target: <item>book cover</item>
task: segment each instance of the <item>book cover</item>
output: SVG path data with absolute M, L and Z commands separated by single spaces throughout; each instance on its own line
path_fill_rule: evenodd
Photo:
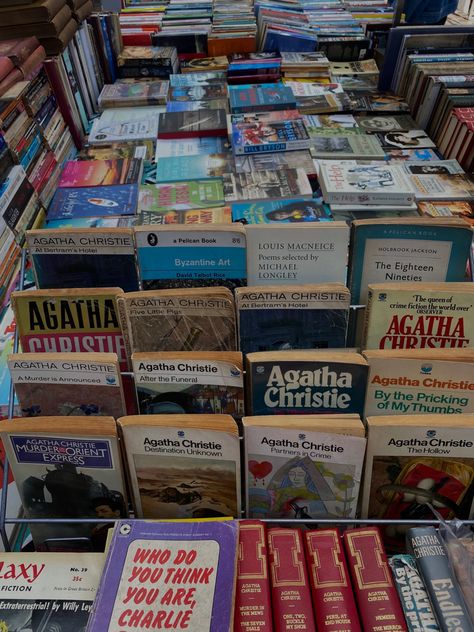
M 183 225 L 208 224 L 231 224 L 231 210 L 230 206 L 221 206 L 206 208 L 199 208 L 188 210 L 179 210 L 175 211 L 170 207 L 164 207 L 160 210 L 156 211 L 150 205 L 153 198 L 145 195 L 146 199 L 146 204 L 134 218 L 129 218 L 130 224 L 134 226 L 178 224 Z
M 474 415 L 467 414 L 435 415 L 376 416 L 367 418 L 368 437 L 361 513 L 362 517 L 381 518 L 388 520 L 405 519 L 431 519 L 433 515 L 429 505 L 435 504 L 438 512 L 446 520 L 454 517 L 468 519 L 473 515 L 474 465 L 473 451 L 474 441 Z M 403 550 L 406 530 L 390 523 L 383 528 L 383 537 L 392 550 Z
M 141 160 L 133 158 L 109 160 L 83 161 L 70 161 L 65 163 L 58 186 L 62 188 L 89 187 L 102 187 L 112 185 L 122 185 L 139 184 L 143 162 Z
M 368 368 L 365 360 L 359 354 L 346 352 L 303 351 L 258 352 L 247 355 L 248 411 L 253 415 L 344 413 L 362 414 L 364 402 Z
M 159 139 L 174 139 L 213 136 L 227 137 L 227 122 L 225 110 L 217 109 L 202 109 L 197 111 L 166 112 L 159 115 L 159 126 L 157 135 Z
M 232 217 L 235 222 L 241 222 L 245 224 L 255 224 L 305 222 L 309 222 L 332 221 L 332 215 L 329 206 L 316 200 L 292 199 L 285 199 L 283 200 L 263 200 L 256 202 L 236 202 L 232 204 Z
M 169 81 L 163 81 L 137 82 L 131 83 L 122 81 L 118 81 L 113 84 L 108 84 L 104 85 L 98 99 L 98 103 L 101 108 L 108 108 L 161 105 L 166 104 L 169 86 Z
M 232 125 L 232 139 L 233 151 L 235 155 L 269 152 L 308 149 L 310 145 L 310 138 L 305 125 L 302 119 L 288 120 L 274 121 L 263 123 L 236 123 Z
M 26 353 L 59 352 L 85 352 L 116 353 L 119 359 L 121 370 L 126 371 L 128 365 L 125 344 L 120 323 L 117 300 L 122 293 L 121 288 L 85 289 L 34 290 L 12 292 L 12 304 L 19 333 L 22 350 Z
M 403 282 L 399 283 L 374 284 L 369 286 L 364 328 L 362 336 L 362 349 L 372 349 L 461 348 L 474 346 L 473 315 L 473 295 L 474 289 L 470 283 L 416 283 Z
M 303 536 L 304 540 L 306 555 L 317 629 L 325 630 L 329 626 L 333 632 L 361 632 L 358 613 L 355 601 L 341 537 L 337 529 L 321 529 L 305 531 Z
M 397 162 L 398 161 L 408 162 L 413 161 L 436 161 L 440 159 L 440 157 L 434 149 L 425 148 L 419 149 L 387 149 L 386 147 L 385 152 L 388 160 Z
M 102 228 L 96 217 L 92 228 L 66 228 L 58 229 L 50 228 L 51 224 L 45 229 L 27 231 L 26 236 L 27 245 L 34 270 L 37 287 L 43 289 L 92 287 L 121 287 L 125 292 L 138 291 L 138 275 L 136 263 L 134 242 L 132 230 L 127 228 Z
M 302 535 L 300 530 L 293 528 L 273 527 L 268 530 L 268 545 L 272 602 L 275 624 L 275 629 L 279 632 L 289 632 L 296 629 L 306 632 L 316 632 L 308 575 L 305 561 Z
M 232 521 L 151 522 L 136 520 L 118 522 L 113 532 L 102 578 L 87 632 L 114 632 L 139 625 L 143 630 L 152 626 L 156 629 L 187 629 L 194 632 L 221 632 L 231 629 L 232 624 L 238 537 L 238 522 Z
M 153 140 L 157 139 L 158 129 L 159 108 L 155 107 L 145 108 L 141 107 L 139 108 L 113 108 L 105 110 L 100 117 L 94 120 L 89 134 L 88 141 L 90 145 L 103 144 L 107 144 L 117 142 L 124 142 L 149 139 Z
M 277 416 L 243 417 L 244 434 L 247 514 L 252 518 L 296 519 L 335 518 L 355 517 L 359 495 L 366 442 L 364 428 L 360 419 L 335 415 Z
M 160 158 L 180 156 L 189 156 L 215 154 L 224 153 L 227 148 L 226 138 L 220 137 L 212 137 L 207 137 L 180 139 L 162 140 L 158 139 L 156 142 L 156 153 L 155 162 L 159 162 Z
M 73 354 L 61 353 L 21 353 L 11 354 L 8 358 L 8 366 L 22 412 L 23 417 L 58 416 L 105 416 L 117 418 L 126 414 L 122 383 L 116 354 L 99 354 L 90 352 Z
M 362 220 L 353 222 L 351 238 L 351 258 L 349 266 L 350 274 L 349 286 L 354 304 L 365 304 L 367 299 L 367 288 L 369 284 L 395 281 L 424 282 L 463 281 L 472 241 L 472 230 L 470 226 L 461 222 L 455 225 L 439 220 L 407 219 L 409 220 Z
M 162 290 L 128 293 L 118 300 L 125 314 L 131 348 L 133 352 L 186 351 L 233 351 L 237 350 L 235 308 L 232 293 L 225 287 L 190 289 Z
M 137 208 L 139 189 L 138 185 L 112 185 L 105 187 L 58 188 L 53 198 L 48 211 L 48 220 L 75 218 L 73 217 L 89 217 L 113 215 L 135 215 Z
M 376 415 L 415 414 L 449 414 L 474 413 L 474 383 L 469 376 L 474 358 L 474 353 L 469 349 L 402 349 L 398 350 L 375 350 L 362 352 L 369 364 L 369 372 L 364 413 L 366 417 Z
M 33 419 L 17 419 L 0 422 L 0 435 L 18 487 L 26 517 L 31 518 L 56 518 L 61 519 L 90 518 L 91 522 L 83 523 L 29 524 L 36 551 L 58 551 L 91 550 L 104 551 L 106 532 L 103 524 L 94 524 L 93 518 L 117 518 L 126 516 L 126 497 L 115 421 L 112 417 L 90 418 L 70 416 L 66 417 L 37 417 Z
M 233 113 L 253 112 L 275 110 L 296 109 L 296 99 L 290 87 L 280 84 L 254 84 L 252 85 L 233 85 L 228 87 L 230 106 Z
M 381 132 L 375 132 L 375 134 L 384 148 L 390 149 L 394 148 L 405 149 L 435 148 L 436 144 L 431 140 L 424 130 L 413 129 L 411 130 L 403 131 Z
M 224 192 L 226 202 L 239 202 L 245 200 L 271 200 L 285 198 L 312 198 L 313 192 L 305 171 L 301 168 L 290 169 L 283 168 L 275 170 L 267 169 L 249 173 L 227 173 L 223 174 Z
M 161 158 L 158 159 L 156 167 L 156 179 L 157 183 L 163 183 L 204 179 L 221 177 L 225 173 L 231 171 L 234 167 L 231 154 L 218 154 L 181 156 Z
M 172 74 L 170 77 L 170 86 L 177 87 L 199 85 L 208 85 L 214 82 L 221 83 L 226 80 L 226 74 L 225 70 L 201 70 L 203 71 L 190 73 Z M 197 58 L 189 62 L 197 64 L 204 61 L 205 58 Z
M 392 577 L 380 533 L 377 527 L 367 527 L 365 528 L 348 529 L 343 535 L 343 539 L 352 581 L 363 629 L 374 631 L 381 628 L 391 632 L 408 632 L 408 630 L 395 586 Z
M 265 523 L 251 520 L 241 520 L 239 524 L 239 538 L 234 616 L 234 632 L 247 632 L 250 628 L 257 632 L 272 632 L 273 630 L 269 572 L 266 529 Z
M 415 559 L 412 555 L 404 554 L 398 554 L 389 558 L 389 565 L 391 569 L 395 583 L 407 624 L 409 632 L 417 632 L 421 630 L 428 632 L 439 632 L 440 629 L 437 623 L 424 582 L 417 568 Z
M 226 82 L 211 82 L 213 83 L 184 86 L 173 86 L 169 89 L 168 100 L 176 102 L 179 101 L 204 101 L 212 99 L 227 99 L 227 86 Z
M 248 285 L 285 285 L 290 282 L 298 284 L 331 283 L 345 283 L 347 275 L 347 256 L 349 236 L 349 228 L 345 222 L 330 222 L 288 223 L 283 227 L 276 222 L 269 224 L 249 224 L 245 227 L 247 243 Z
M 203 109 L 222 109 L 228 112 L 228 98 L 222 98 L 220 99 L 214 99 L 195 101 L 168 101 L 166 105 L 166 112 L 174 112 L 193 111 Z
M 240 449 L 237 423 L 228 415 L 163 415 L 141 415 L 121 418 L 118 423 L 122 433 L 129 474 L 131 489 L 137 516 L 154 519 L 192 519 L 216 517 L 240 517 Z
M 21 553 L 1 553 L 0 560 L 2 571 L 2 590 L 6 593 L 2 599 L 2 612 L 0 616 L 0 624 L 6 632 L 10 630 L 43 630 L 47 629 L 66 630 L 85 630 L 100 580 L 105 557 L 100 553 L 31 553 L 22 551 Z M 15 592 L 15 596 L 7 593 Z
M 189 180 L 181 182 L 161 183 L 154 185 L 141 185 L 138 202 L 138 214 L 147 211 L 158 213 L 164 211 L 185 211 L 213 207 L 224 206 L 224 195 L 222 182 L 220 178 L 199 180 Z
M 135 353 L 131 356 L 139 410 L 140 414 L 229 414 L 240 418 L 244 412 L 244 400 L 242 354 L 238 352 L 170 352 Z
M 76 160 L 104 160 L 111 159 L 140 158 L 144 160 L 153 160 L 155 147 L 153 140 L 147 140 L 127 141 L 126 143 L 120 142 L 116 142 L 100 145 L 90 145 L 82 149 L 76 157 Z
M 268 170 L 275 170 L 289 168 L 293 169 L 302 168 L 309 175 L 316 175 L 316 169 L 315 164 L 308 150 L 274 153 L 273 154 L 241 155 L 234 157 L 235 169 L 237 173 L 249 173 L 253 171 Z
M 151 229 L 145 226 L 136 228 L 135 232 L 140 278 L 144 289 L 158 289 L 168 287 L 197 287 L 205 285 L 234 287 L 244 285 L 246 277 L 246 244 L 244 228 L 237 224 L 230 226 L 214 226 L 211 232 L 206 224 L 184 226 L 162 225 Z
M 474 181 L 471 175 L 467 174 L 445 174 L 429 175 L 424 174 L 410 176 L 417 200 L 445 200 L 449 201 L 462 200 L 471 201 L 474 193 Z
M 374 136 L 366 134 L 344 133 L 333 135 L 321 133 L 317 129 L 311 133 L 310 146 L 311 155 L 317 159 L 332 159 L 336 158 L 349 159 L 382 160 L 385 158 L 385 153 L 378 140 Z M 340 132 L 347 132 L 346 128 Z
M 356 119 L 358 126 L 368 132 L 384 132 L 405 131 L 412 130 L 417 128 L 416 122 L 408 115 L 358 115 Z
M 471 619 L 461 591 L 458 584 L 442 539 L 434 527 L 415 527 L 408 530 L 406 539 L 408 551 L 412 554 L 427 591 L 441 631 L 448 632 L 455 627 L 460 632 L 468 632 L 473 629 L 474 623 Z
M 345 161 L 341 162 L 329 160 L 319 162 L 320 183 L 325 202 L 329 203 L 350 204 L 390 204 L 411 206 L 415 200 L 414 188 L 405 172 L 401 166 L 394 166 L 383 163 L 379 165 L 366 165 L 360 164 L 355 161 Z
M 347 288 L 339 284 L 327 285 L 309 285 L 286 286 L 256 286 L 248 288 L 239 288 L 235 290 L 240 349 L 245 354 L 257 351 L 273 351 L 293 349 L 335 348 L 345 347 L 351 296 Z

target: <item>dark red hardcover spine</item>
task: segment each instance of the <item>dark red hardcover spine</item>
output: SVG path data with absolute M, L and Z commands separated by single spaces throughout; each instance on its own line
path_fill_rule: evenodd
M 400 601 L 393 580 L 383 545 L 379 529 L 375 527 L 349 529 L 344 533 L 343 538 L 353 585 L 364 632 L 408 632 Z
M 239 523 L 239 541 L 235 605 L 234 616 L 234 632 L 272 632 L 273 628 L 272 621 L 272 614 L 266 533 L 266 528 L 263 522 L 251 520 L 244 520 Z
M 312 594 L 316 625 L 318 632 L 324 631 L 339 632 L 361 632 L 358 614 L 344 552 L 341 538 L 338 529 L 318 529 L 304 532 L 305 549 L 308 566 L 309 580 Z
M 82 132 L 77 125 L 74 116 L 71 103 L 69 103 L 66 93 L 62 84 L 61 78 L 58 67 L 59 61 L 58 59 L 49 59 L 44 62 L 44 67 L 58 104 L 59 108 L 70 131 L 76 148 L 81 149 L 83 145 L 83 136 Z
M 310 589 L 305 559 L 302 535 L 299 529 L 277 527 L 268 530 L 268 540 L 271 588 L 274 622 L 274 628 L 276 632 L 291 632 L 297 630 L 301 632 L 316 632 Z

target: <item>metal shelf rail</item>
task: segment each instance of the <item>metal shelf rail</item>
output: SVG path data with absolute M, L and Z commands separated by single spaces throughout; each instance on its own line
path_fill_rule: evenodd
M 0 534 L 5 551 L 11 551 L 11 546 L 6 527 L 10 525 L 51 524 L 110 524 L 121 520 L 91 518 L 75 519 L 48 519 L 9 517 L 7 513 L 8 485 L 7 483 L 9 468 L 8 461 L 5 457 L 3 468 L 3 479 L 4 483 L 2 493 L 0 507 Z M 406 526 L 410 525 L 439 526 L 440 522 L 438 519 L 426 520 L 361 519 L 349 518 L 342 519 L 334 518 L 306 519 L 263 519 L 264 522 L 272 524 L 297 524 L 312 526 L 327 525 L 348 526 L 371 525 L 389 525 Z M 20 273 L 17 289 L 22 290 L 24 286 L 24 275 L 26 267 L 27 253 L 24 249 L 22 255 Z M 14 410 L 14 389 L 12 383 L 10 389 L 8 407 L 8 419 L 12 419 Z M 18 332 L 16 328 L 13 345 L 13 353 L 17 352 L 19 343 Z M 474 527 L 474 520 L 466 520 L 464 524 Z M 354 313 L 364 306 L 351 306 Z

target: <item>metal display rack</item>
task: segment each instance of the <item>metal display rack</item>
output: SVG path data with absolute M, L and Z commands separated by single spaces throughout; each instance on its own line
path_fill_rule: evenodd
M 3 486 L 0 507 L 0 535 L 5 551 L 11 551 L 11 545 L 7 530 L 7 525 L 26 526 L 32 524 L 79 524 L 111 524 L 122 519 L 100 519 L 96 518 L 54 519 L 10 517 L 7 512 L 9 463 L 5 456 L 3 467 Z M 282 524 L 293 525 L 298 524 L 310 526 L 328 525 L 345 527 L 368 525 L 386 526 L 384 525 L 405 526 L 413 525 L 422 526 L 439 526 L 442 522 L 436 518 L 419 520 L 400 519 L 396 520 L 392 519 L 328 518 L 304 519 L 288 518 L 290 519 L 266 519 L 262 521 L 271 524 Z M 23 290 L 27 256 L 27 252 L 25 248 L 22 252 L 19 281 L 16 290 Z M 12 381 L 10 385 L 8 408 L 8 419 L 12 419 L 14 411 L 14 389 Z M 18 352 L 19 340 L 18 330 L 16 327 L 14 336 L 13 353 Z M 463 524 L 474 527 L 474 520 L 465 520 Z M 351 306 L 355 312 L 364 306 Z M 82 542 L 85 538 L 80 538 Z

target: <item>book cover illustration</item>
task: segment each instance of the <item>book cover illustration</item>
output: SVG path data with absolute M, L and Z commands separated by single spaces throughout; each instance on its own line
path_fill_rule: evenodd
M 218 517 L 240 517 L 240 449 L 237 425 L 231 417 L 226 415 L 169 415 L 158 414 L 123 418 L 119 420 L 123 435 L 135 508 L 138 516 L 153 519 L 192 519 Z
M 229 172 L 234 168 L 232 156 L 223 153 L 221 154 L 216 154 L 188 156 L 181 156 L 162 158 L 159 159 L 156 166 L 156 179 L 157 183 L 161 183 L 204 179 L 221 177 L 224 173 Z
M 361 115 L 356 117 L 356 120 L 359 127 L 368 132 L 378 131 L 382 132 L 405 131 L 415 129 L 417 128 L 415 121 L 408 115 L 381 116 L 381 115 L 374 116 L 368 115 L 365 116 Z
M 116 353 L 119 359 L 121 371 L 126 371 L 128 364 L 125 345 L 118 313 L 117 298 L 122 292 L 120 288 L 105 288 L 99 289 L 33 290 L 12 293 L 12 304 L 19 332 L 22 351 L 28 353 L 55 352 L 87 352 Z
M 115 107 L 145 106 L 160 105 L 166 103 L 168 92 L 169 82 L 165 81 L 141 82 L 132 83 L 117 81 L 113 84 L 104 85 L 98 100 L 99 106 L 103 108 Z
M 214 179 L 190 180 L 181 182 L 161 183 L 154 185 L 141 185 L 136 212 L 150 211 L 156 213 L 164 211 L 186 211 L 224 205 L 224 195 L 222 181 L 219 177 Z
M 166 112 L 175 112 L 194 111 L 204 109 L 210 109 L 225 110 L 226 114 L 228 111 L 228 102 L 227 98 L 222 98 L 220 99 L 214 99 L 195 101 L 168 101 L 166 105 Z
M 223 177 L 224 194 L 226 202 L 238 202 L 242 200 L 251 200 L 289 198 L 295 198 L 302 197 L 311 199 L 313 192 L 307 176 L 304 170 L 300 168 L 292 169 L 265 170 L 248 173 L 226 173 Z
M 158 139 L 164 139 L 183 138 L 197 136 L 227 136 L 227 122 L 225 110 L 213 109 L 204 109 L 197 111 L 168 112 L 160 114 L 159 120 Z
M 413 282 L 436 282 L 440 281 L 461 282 L 465 279 L 465 271 L 472 241 L 472 230 L 467 224 L 463 226 L 437 225 L 434 220 L 429 224 L 422 220 L 408 220 L 405 224 L 401 221 L 357 222 L 353 225 L 349 286 L 354 304 L 365 304 L 367 299 L 367 285 L 374 283 L 382 283 L 394 281 Z
M 95 160 L 126 159 L 130 158 L 151 160 L 153 158 L 155 149 L 153 139 L 145 140 L 129 141 L 125 143 L 119 141 L 106 144 L 96 145 L 90 145 L 82 149 L 77 156 L 77 160 Z
M 474 193 L 474 180 L 470 174 L 443 174 L 433 175 L 422 174 L 410 176 L 414 189 L 417 200 L 446 200 L 450 201 L 457 200 L 464 200 L 471 201 Z
M 295 349 L 336 348 L 345 347 L 349 314 L 350 296 L 346 288 L 336 284 L 332 287 L 313 285 L 294 286 L 291 290 L 277 286 L 267 286 L 236 289 L 236 304 L 237 308 L 240 349 L 245 354 L 257 351 L 273 351 Z
M 211 290 L 197 293 L 193 290 L 180 289 L 176 291 L 170 290 L 129 293 L 119 300 L 124 303 L 132 352 L 183 351 L 236 351 L 236 324 L 233 298 L 228 288 L 220 288 L 221 292 L 214 294 Z M 216 292 L 220 289 L 216 287 Z
M 254 123 L 237 123 L 232 125 L 232 142 L 234 154 L 246 154 L 269 151 L 267 152 L 308 149 L 310 145 L 310 138 L 308 132 L 302 119 L 291 120 L 273 121 L 264 123 L 260 122 Z
M 125 404 L 117 358 L 116 354 L 98 354 L 94 353 L 80 354 L 55 353 L 41 354 L 18 353 L 9 355 L 8 364 L 10 373 L 20 405 L 23 417 L 56 416 L 105 416 L 118 418 L 126 414 Z
M 326 84 L 314 82 L 304 82 L 286 81 L 285 86 L 291 90 L 294 96 L 298 98 L 304 97 L 323 96 L 321 95 L 332 94 L 337 95 L 343 93 L 344 91 L 340 83 L 338 82 Z
M 425 148 L 419 149 L 387 149 L 386 147 L 385 151 L 387 159 L 394 162 L 401 161 L 405 162 L 416 161 L 437 161 L 441 158 L 434 149 Z
M 4 553 L 0 554 L 0 564 L 2 568 L 2 590 L 6 592 L 1 601 L 0 628 L 6 632 L 19 630 L 39 632 L 50 630 L 85 630 L 100 580 L 104 562 L 103 554 L 86 552 L 78 554 L 58 553 Z M 14 591 L 16 596 L 9 594 Z
M 394 148 L 405 149 L 436 148 L 436 144 L 430 139 L 424 130 L 416 130 L 395 131 L 387 132 L 375 132 L 375 134 L 384 148 L 390 149 Z
M 358 421 L 358 436 L 350 436 L 351 429 L 346 429 L 347 434 L 335 434 L 330 431 L 331 425 L 338 425 L 337 417 L 333 420 L 326 418 L 323 423 L 314 422 L 312 431 L 310 424 L 301 424 L 301 428 L 288 427 L 275 421 L 275 428 L 252 426 L 252 418 L 243 418 L 246 456 L 246 475 L 247 509 L 250 518 L 267 518 L 302 519 L 355 517 L 359 493 L 366 442 L 362 424 Z
M 374 284 L 369 286 L 364 331 L 362 335 L 362 349 L 372 349 L 461 348 L 474 346 L 473 293 L 472 283 L 431 283 L 423 285 L 416 283 L 403 282 L 396 284 Z
M 339 353 L 339 358 L 335 360 L 337 352 L 330 353 L 303 351 L 299 352 L 282 351 L 253 353 L 247 355 L 248 368 L 247 375 L 249 386 L 249 409 L 253 415 L 334 413 L 363 413 L 368 367 L 358 354 Z
M 59 427 L 67 425 L 64 417 L 39 417 L 31 420 L 15 420 L 15 423 L 2 422 L 0 430 L 8 459 L 13 471 L 27 517 L 41 519 L 91 518 L 91 523 L 31 524 L 30 528 L 36 550 L 47 551 L 71 551 L 80 549 L 104 551 L 105 534 L 101 526 L 93 523 L 93 518 L 117 518 L 126 516 L 126 507 L 119 449 L 116 435 L 115 422 L 112 418 L 102 417 L 96 421 L 91 432 L 92 418 L 69 417 L 67 422 L 74 425 L 75 431 L 61 431 Z M 29 424 L 29 430 L 24 429 L 25 424 Z M 85 538 L 90 542 L 78 540 Z
M 251 173 L 252 171 L 273 170 L 292 168 L 292 169 L 301 168 L 309 175 L 314 175 L 317 171 L 313 160 L 308 150 L 295 151 L 257 154 L 247 155 L 239 155 L 234 157 L 235 169 L 237 173 Z
M 150 522 L 136 520 L 118 522 L 114 530 L 104 571 L 88 628 L 88 632 L 111 632 L 134 627 L 134 620 L 144 629 L 151 626 L 155 628 L 186 629 L 190 632 L 220 632 L 231 629 L 232 623 L 237 550 L 238 544 L 238 523 L 234 521 Z M 136 600 L 139 590 L 143 596 L 138 604 L 129 599 Z
M 181 86 L 183 87 L 172 86 L 169 91 L 168 97 L 169 101 L 175 102 L 184 101 L 202 101 L 227 98 L 227 86 L 225 82 L 221 83 L 213 82 L 206 85 L 200 84 L 201 85 Z
M 200 85 L 206 85 L 213 82 L 222 83 L 227 77 L 225 70 L 210 70 L 208 71 L 204 70 L 199 72 L 175 74 L 170 75 L 170 85 L 173 87 Z M 197 58 L 191 61 L 198 63 L 206 58 Z
M 448 416 L 438 415 L 396 416 L 372 417 L 368 419 L 368 442 L 362 506 L 362 517 L 391 519 L 431 519 L 433 514 L 429 505 L 434 505 L 444 519 L 460 518 L 469 519 L 473 514 L 474 470 L 473 445 L 474 415 L 456 415 Z M 383 528 L 384 539 L 392 548 L 402 550 L 406 530 L 393 524 Z
M 132 360 L 139 410 L 140 414 L 229 414 L 240 418 L 244 412 L 244 402 L 242 356 L 237 352 L 226 354 L 207 352 L 202 359 L 195 359 L 193 352 L 169 352 L 156 354 L 145 353 L 133 354 Z M 235 355 L 235 362 L 230 361 Z
M 321 134 L 317 130 L 311 134 L 310 143 L 310 148 L 311 154 L 314 158 L 321 159 L 327 158 L 332 159 L 336 156 L 341 158 L 358 159 L 356 158 L 381 160 L 385 158 L 385 153 L 378 140 L 373 136 L 366 134 L 342 134 L 333 135 Z M 345 133 L 348 130 L 340 130 Z
M 275 110 L 296 109 L 296 99 L 290 87 L 280 84 L 256 84 L 254 85 L 244 85 L 238 86 L 232 85 L 228 87 L 230 105 L 232 113 L 250 112 L 264 110 Z
M 137 210 L 139 187 L 135 185 L 114 185 L 103 187 L 58 188 L 53 198 L 48 211 L 48 220 L 66 219 L 78 217 L 91 217 L 113 215 L 134 215 Z
M 246 284 L 246 241 L 243 226 L 215 227 L 211 237 L 205 225 L 182 227 L 164 226 L 155 230 L 144 227 L 138 227 L 135 232 L 140 276 L 144 290 L 172 287 L 225 286 L 232 288 Z
M 225 153 L 227 146 L 227 142 L 225 138 L 221 137 L 205 137 L 181 139 L 162 140 L 158 139 L 156 142 L 156 147 L 155 162 L 158 163 L 160 158 L 180 156 L 190 156 Z
M 130 158 L 128 159 L 122 159 L 87 161 L 70 161 L 65 164 L 58 186 L 62 188 L 89 187 L 100 187 L 114 185 L 140 184 L 140 174 L 142 167 L 142 162 L 140 159 Z
M 232 204 L 232 215 L 233 221 L 246 224 L 287 223 L 300 222 L 309 222 L 332 221 L 332 216 L 330 207 L 322 202 L 315 200 L 293 199 L 286 199 L 284 200 L 264 200 L 257 202 L 237 202 Z
M 153 107 L 145 108 L 141 107 L 139 108 L 113 108 L 105 110 L 98 119 L 95 119 L 90 130 L 88 141 L 91 145 L 99 144 L 107 144 L 117 142 L 123 142 L 149 139 L 154 140 L 157 138 L 158 130 L 159 107 Z
M 133 234 L 130 229 L 116 228 L 105 230 L 100 225 L 82 229 L 39 230 L 27 231 L 26 238 L 30 257 L 33 265 L 37 287 L 41 289 L 92 287 L 121 287 L 125 292 L 138 291 L 138 273 L 136 264 Z
M 132 222 L 132 226 L 159 225 L 175 224 L 184 225 L 207 224 L 230 224 L 232 223 L 230 206 L 218 206 L 216 207 L 174 211 L 171 209 L 156 211 L 156 212 L 149 208 L 144 208 L 137 214 Z

